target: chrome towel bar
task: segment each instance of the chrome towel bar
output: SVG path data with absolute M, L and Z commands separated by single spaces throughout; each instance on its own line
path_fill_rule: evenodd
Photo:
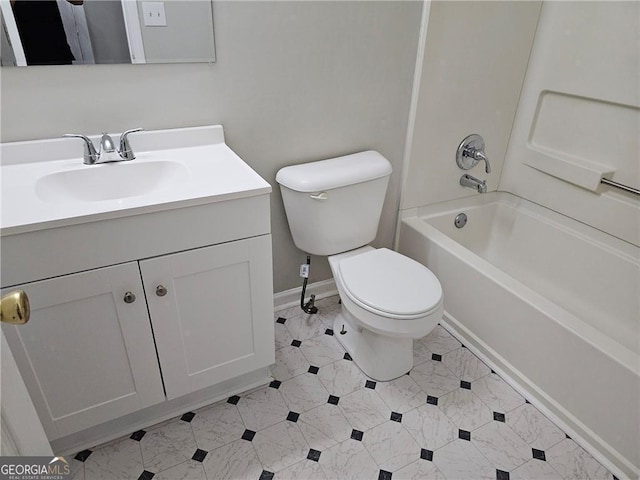
M 636 195 L 640 195 L 640 189 L 634 188 L 605 178 L 601 178 L 601 183 L 632 193 Z

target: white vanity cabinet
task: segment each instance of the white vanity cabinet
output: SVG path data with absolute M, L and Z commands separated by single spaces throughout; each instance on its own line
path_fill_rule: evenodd
M 29 323 L 19 326 L 4 325 L 3 329 L 49 438 L 59 438 L 165 401 L 170 400 L 216 385 L 274 362 L 273 343 L 265 340 L 273 337 L 271 278 L 271 235 L 255 237 L 119 265 L 16 286 L 25 291 L 31 300 L 32 314 Z
M 32 303 L 31 319 L 26 325 L 2 327 L 54 452 L 78 451 L 271 381 L 269 367 L 275 361 L 270 210 L 271 186 L 227 147 L 220 125 L 139 133 L 130 139 L 137 158 L 131 162 L 84 166 L 81 159 L 82 146 L 63 139 L 0 145 L 1 165 L 1 277 L 3 289 L 25 289 Z M 90 197 L 79 179 L 92 186 Z M 47 195 L 42 196 L 42 184 L 50 185 Z
M 31 318 L 28 323 L 18 326 L 3 325 L 4 332 L 49 439 L 63 436 L 164 401 L 165 397 L 137 261 L 17 286 L 27 293 L 31 306 Z M 136 300 L 126 304 L 125 297 Z

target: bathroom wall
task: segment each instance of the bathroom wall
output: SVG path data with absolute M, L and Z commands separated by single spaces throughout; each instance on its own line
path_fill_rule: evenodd
M 541 2 L 477 1 L 462 2 L 434 1 L 431 5 L 411 149 L 404 184 L 401 208 L 405 209 L 476 194 L 473 190 L 459 185 L 459 178 L 465 172 L 456 165 L 455 157 L 456 149 L 463 138 L 472 133 L 481 134 L 486 142 L 486 150 L 493 172 L 486 174 L 482 162 L 467 173 L 487 181 L 489 190 L 496 190 L 537 24 Z
M 640 2 L 549 2 L 544 4 L 527 74 L 499 188 L 521 196 L 640 246 L 640 203 L 637 196 L 598 184 L 602 176 L 640 189 Z
M 116 65 L 1 68 L 1 138 L 3 142 L 59 136 L 67 132 L 97 133 L 102 131 L 119 132 L 132 127 L 154 129 L 212 124 L 223 124 L 228 145 L 274 186 L 271 205 L 274 258 L 274 287 L 276 292 L 299 286 L 298 267 L 305 257 L 292 243 L 275 177 L 277 170 L 286 165 L 316 160 L 366 149 L 377 149 L 391 161 L 394 169 L 376 245 L 391 246 L 398 207 L 400 177 L 422 8 L 422 2 L 383 1 L 299 2 L 213 2 L 217 62 L 213 64 L 163 65 Z M 325 259 L 314 259 L 310 280 L 314 282 L 332 277 Z

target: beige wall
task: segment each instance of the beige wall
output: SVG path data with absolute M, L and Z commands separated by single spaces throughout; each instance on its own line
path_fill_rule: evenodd
M 549 2 L 544 4 L 540 22 L 499 188 L 509 191 L 640 246 L 640 204 L 637 197 L 599 184 L 601 174 L 607 171 L 606 177 L 640 189 L 640 2 Z
M 540 10 L 540 2 L 475 1 L 465 2 L 436 1 L 431 4 L 414 131 L 401 208 L 406 209 L 455 198 L 477 194 L 473 190 L 459 186 L 459 178 L 465 172 L 456 165 L 455 152 L 462 139 L 473 132 L 483 136 L 492 168 L 492 174 L 485 174 L 483 162 L 467 172 L 481 179 L 487 179 L 489 190 L 496 190 L 514 117 Z
M 377 149 L 391 161 L 394 169 L 376 245 L 392 245 L 398 206 L 399 184 L 422 8 L 422 2 L 324 2 L 214 2 L 217 64 L 211 65 L 116 65 L 7 68 L 1 69 L 1 139 L 7 141 L 55 137 L 67 132 L 96 133 L 103 131 L 119 132 L 132 127 L 154 129 L 222 123 L 229 146 L 275 187 L 271 203 L 274 253 L 274 285 L 276 292 L 299 286 L 298 267 L 305 257 L 292 243 L 275 177 L 277 170 L 284 166 L 369 149 Z M 313 259 L 311 282 L 331 278 L 326 260 Z

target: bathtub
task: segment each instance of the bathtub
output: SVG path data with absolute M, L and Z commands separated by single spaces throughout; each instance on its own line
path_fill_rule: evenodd
M 507 193 L 495 192 L 401 212 L 397 250 L 429 267 L 443 284 L 445 311 L 442 323 L 505 377 L 529 399 L 563 427 L 605 465 L 629 477 L 638 478 L 640 471 L 640 252 L 637 247 L 557 213 Z M 467 224 L 461 228 L 454 226 L 454 218 L 461 213 L 467 214 Z

